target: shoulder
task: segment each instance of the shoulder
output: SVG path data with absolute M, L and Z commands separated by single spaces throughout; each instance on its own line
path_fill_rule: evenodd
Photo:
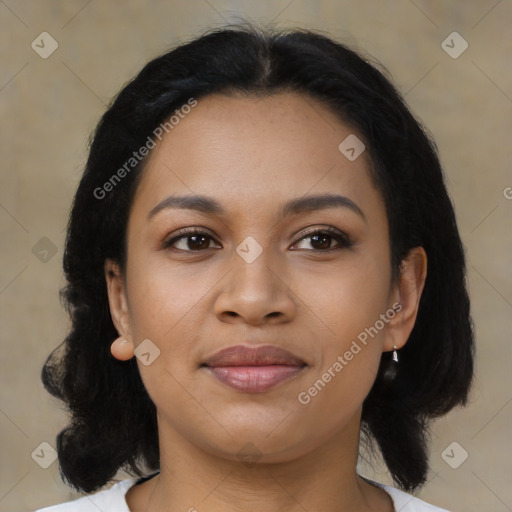
M 437 507 L 419 499 L 412 495 L 396 488 L 375 482 L 371 481 L 374 484 L 386 491 L 391 497 L 396 510 L 402 512 L 451 512 L 445 509 Z
M 36 510 L 35 512 L 98 512 L 98 510 L 107 510 L 110 512 L 130 512 L 125 500 L 125 496 L 129 488 L 133 486 L 139 479 L 133 478 L 118 482 L 108 489 L 67 502 Z

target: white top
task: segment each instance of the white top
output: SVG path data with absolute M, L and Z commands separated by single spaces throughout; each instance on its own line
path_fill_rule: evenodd
M 111 488 L 67 502 L 37 510 L 34 512 L 96 512 L 100 511 L 117 512 L 131 512 L 126 503 L 125 496 L 129 489 L 139 480 L 146 478 L 138 478 L 128 479 L 115 483 Z M 397 512 L 450 512 L 445 509 L 442 509 L 429 504 L 399 489 L 375 482 L 366 480 L 386 491 L 391 497 L 393 501 L 394 507 Z

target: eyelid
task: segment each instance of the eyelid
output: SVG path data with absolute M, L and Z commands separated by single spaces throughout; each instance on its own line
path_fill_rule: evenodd
M 165 248 L 172 246 L 171 242 L 175 242 L 179 239 L 194 235 L 206 235 L 210 238 L 217 243 L 216 237 L 209 229 L 202 226 L 195 226 L 189 227 L 181 228 L 167 236 L 163 240 L 161 245 Z M 186 251 L 189 252 L 194 252 L 192 251 Z
M 213 238 L 215 238 L 215 236 L 209 229 L 202 226 L 193 226 L 189 227 L 181 228 L 176 231 L 172 233 L 172 238 L 175 238 L 181 235 L 192 234 L 206 234 L 212 237 Z
M 344 237 L 348 239 L 350 238 L 346 233 L 339 229 L 332 226 L 326 225 L 321 225 L 315 224 L 315 225 L 305 228 L 297 234 L 298 240 L 308 235 L 315 234 L 319 232 L 326 232 L 332 234 L 336 234 Z
M 354 242 L 350 236 L 345 232 L 339 229 L 332 226 L 322 226 L 316 225 L 310 229 L 306 228 L 298 234 L 298 238 L 293 245 L 294 245 L 301 241 L 305 238 L 318 234 L 326 234 L 337 240 L 338 242 L 342 242 L 340 248 L 349 248 L 353 246 Z M 313 251 L 314 252 L 327 252 L 338 248 L 330 248 L 332 249 Z

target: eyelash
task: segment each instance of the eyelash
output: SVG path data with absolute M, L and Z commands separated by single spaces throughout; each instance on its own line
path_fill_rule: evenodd
M 294 245 L 304 239 L 321 234 L 327 235 L 337 241 L 341 247 L 335 247 L 327 249 L 322 249 L 318 250 L 312 249 L 313 252 L 329 252 L 337 249 L 346 248 L 350 248 L 353 244 L 352 240 L 345 234 L 330 227 L 318 228 L 301 236 Z M 179 240 L 193 236 L 204 236 L 214 240 L 214 238 L 207 233 L 196 228 L 185 228 L 179 231 L 180 234 L 169 239 L 164 240 L 162 247 L 164 249 L 168 249 Z M 174 249 L 180 252 L 200 252 L 203 250 L 190 250 Z

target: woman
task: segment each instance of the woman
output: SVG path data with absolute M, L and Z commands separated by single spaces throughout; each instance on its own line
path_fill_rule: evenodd
M 409 495 L 426 481 L 428 470 L 428 429 L 431 420 L 466 402 L 473 374 L 473 330 L 465 281 L 465 256 L 435 146 L 386 77 L 357 53 L 325 36 L 306 30 L 274 31 L 249 27 L 214 30 L 151 61 L 119 94 L 98 124 L 70 217 L 63 263 L 68 283 L 63 292 L 73 325 L 61 348 L 50 355 L 41 374 L 46 389 L 67 404 L 72 422 L 56 437 L 61 474 L 74 489 L 95 494 L 42 510 L 176 511 L 345 510 L 391 512 L 442 510 Z M 379 484 L 356 473 L 359 446 L 363 441 L 378 447 L 397 487 Z M 120 468 L 137 476 L 95 493 L 112 480 Z

